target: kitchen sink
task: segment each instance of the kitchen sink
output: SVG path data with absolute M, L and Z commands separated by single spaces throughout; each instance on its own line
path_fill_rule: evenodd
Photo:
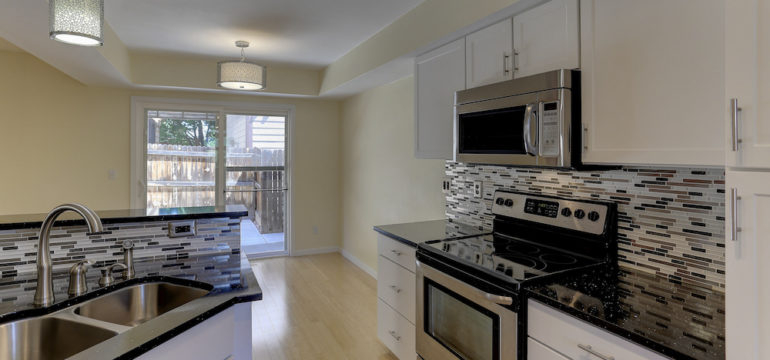
M 81 323 L 53 317 L 43 317 L 12 322 L 0 325 L 0 360 L 7 360 L 64 359 L 117 335 L 117 332 Z
M 135 326 L 150 320 L 191 301 L 206 295 L 209 291 L 198 288 L 158 282 L 154 283 L 139 284 L 124 288 L 89 301 L 76 308 L 75 313 L 81 316 L 124 326 Z

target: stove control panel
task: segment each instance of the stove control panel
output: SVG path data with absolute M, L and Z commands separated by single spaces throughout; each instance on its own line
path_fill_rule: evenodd
M 505 216 L 589 233 L 598 235 L 604 232 L 608 209 L 607 205 L 594 202 L 579 200 L 572 200 L 497 190 L 494 196 L 492 211 L 495 215 Z

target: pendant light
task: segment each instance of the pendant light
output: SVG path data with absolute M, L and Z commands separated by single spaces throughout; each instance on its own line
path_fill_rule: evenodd
M 224 61 L 218 62 L 218 78 L 217 85 L 223 88 L 237 90 L 261 90 L 265 88 L 266 74 L 266 67 L 252 62 L 246 61 L 244 49 L 249 46 L 249 42 L 245 41 L 236 41 L 235 46 L 241 49 L 241 60 L 236 60 Z
M 65 43 L 83 46 L 103 46 L 104 3 L 103 0 L 49 0 L 49 12 L 50 38 Z

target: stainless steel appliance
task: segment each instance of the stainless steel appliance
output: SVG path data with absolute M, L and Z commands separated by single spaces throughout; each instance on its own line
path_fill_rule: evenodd
M 558 70 L 456 92 L 455 99 L 455 155 L 458 162 L 581 169 L 585 166 L 581 163 L 580 72 L 575 70 Z
M 615 204 L 588 200 L 577 200 L 543 195 L 497 190 L 492 210 L 495 215 L 492 234 L 456 239 L 431 241 L 419 244 L 417 252 L 417 296 L 416 341 L 417 354 L 426 360 L 460 359 L 465 360 L 507 360 L 525 358 L 526 316 L 522 315 L 522 288 L 562 275 L 591 268 L 606 263 L 616 263 L 617 249 L 617 212 Z

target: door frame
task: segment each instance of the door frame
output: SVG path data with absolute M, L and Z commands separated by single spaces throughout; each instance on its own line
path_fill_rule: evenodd
M 226 170 L 225 161 L 226 114 L 258 114 L 282 116 L 286 116 L 286 156 L 285 173 L 287 190 L 286 197 L 285 243 L 285 250 L 281 252 L 265 254 L 267 256 L 291 255 L 293 239 L 292 222 L 294 216 L 293 211 L 293 192 L 294 184 L 292 172 L 294 161 L 294 119 L 296 106 L 288 104 L 278 104 L 232 101 L 213 101 L 209 100 L 132 96 L 130 107 L 130 172 L 129 181 L 130 209 L 146 209 L 146 142 L 147 134 L 145 114 L 147 109 L 171 109 L 176 110 L 218 112 L 219 130 L 217 145 L 217 163 L 223 166 L 217 166 L 216 201 L 218 206 L 224 205 L 224 191 Z

